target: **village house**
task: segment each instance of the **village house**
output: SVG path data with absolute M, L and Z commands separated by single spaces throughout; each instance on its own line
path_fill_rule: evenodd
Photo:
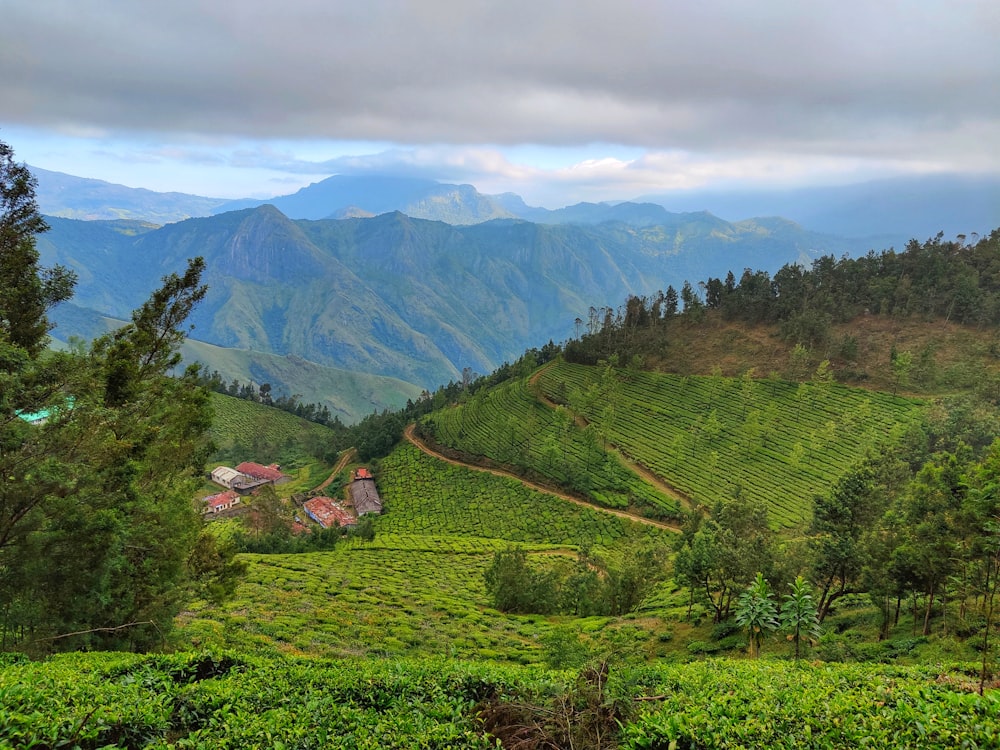
M 351 502 L 358 517 L 371 513 L 382 514 L 382 502 L 375 485 L 374 479 L 369 471 L 363 467 L 356 470 L 354 474 L 354 479 L 349 486 L 349 491 Z
M 278 483 L 287 478 L 284 474 L 281 473 L 277 465 L 273 464 L 266 466 L 252 462 L 243 462 L 236 467 L 236 470 L 249 477 L 274 483 Z
M 247 477 L 237 470 L 226 466 L 220 466 L 215 468 L 211 472 L 211 481 L 229 489 L 233 489 L 237 486 L 245 485 Z
M 214 495 L 205 498 L 205 507 L 203 512 L 207 514 L 217 514 L 232 508 L 240 503 L 240 496 L 235 491 L 229 490 L 228 491 Z
M 357 524 L 356 518 L 332 499 L 324 496 L 319 496 L 311 499 L 303 504 L 303 509 L 310 518 L 324 528 L 352 526 Z

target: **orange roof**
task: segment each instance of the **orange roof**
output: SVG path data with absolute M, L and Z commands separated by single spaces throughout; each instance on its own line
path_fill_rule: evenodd
M 342 507 L 330 498 L 321 496 L 310 499 L 303 506 L 306 514 L 324 528 L 329 528 L 335 525 L 340 526 L 353 525 L 357 523 L 356 519 Z

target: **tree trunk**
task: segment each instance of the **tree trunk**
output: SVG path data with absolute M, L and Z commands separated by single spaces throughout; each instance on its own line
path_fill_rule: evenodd
M 927 603 L 925 613 L 922 635 L 927 637 L 930 633 L 930 619 L 934 600 L 935 590 L 934 585 L 932 584 L 928 593 Z

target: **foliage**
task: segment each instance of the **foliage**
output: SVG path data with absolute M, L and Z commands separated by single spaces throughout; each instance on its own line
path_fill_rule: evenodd
M 531 566 L 524 548 L 514 547 L 496 553 L 484 577 L 486 589 L 495 607 L 501 611 L 514 613 L 565 614 L 579 616 L 622 615 L 636 608 L 654 585 L 665 576 L 665 550 L 650 548 L 639 549 L 616 565 L 612 565 L 581 550 L 572 566 Z
M 24 168 L 14 165 L 8 146 L 0 147 L 0 189 L 3 199 L 0 227 L 0 371 L 0 608 L 0 645 L 39 652 L 56 649 L 111 646 L 141 648 L 161 643 L 184 594 L 201 522 L 190 503 L 209 447 L 205 435 L 210 419 L 207 393 L 197 386 L 197 373 L 190 369 L 174 379 L 166 376 L 178 363 L 177 348 L 185 335 L 185 321 L 206 290 L 199 282 L 204 265 L 200 258 L 191 259 L 183 275 L 169 274 L 124 327 L 84 347 L 57 354 L 46 354 L 47 306 L 69 296 L 73 279 L 59 269 L 39 269 L 32 234 L 44 228 L 34 207 L 33 184 Z M 203 565 L 201 586 L 214 573 L 225 574 L 225 566 Z M 29 423 L 32 416 L 48 417 Z
M 772 747 L 835 750 L 863 747 L 897 748 L 916 747 L 944 750 L 959 747 L 993 747 L 996 742 L 995 730 L 1000 713 L 1000 701 L 996 695 L 981 696 L 956 691 L 936 680 L 937 672 L 858 665 L 811 665 L 803 662 L 785 663 L 760 660 L 697 663 L 674 669 L 647 671 L 648 689 L 662 700 L 624 729 L 622 747 L 631 750 L 658 748 L 691 748 Z M 719 670 L 725 674 L 726 689 L 719 690 Z
M 599 661 L 571 674 L 469 661 L 348 659 L 331 661 L 204 650 L 161 656 L 97 653 L 65 654 L 45 661 L 5 664 L 0 669 L 0 745 L 15 747 L 110 747 L 333 748 L 382 749 L 496 747 L 496 738 L 521 747 L 664 748 L 786 747 L 830 750 L 863 747 L 916 747 L 936 749 L 994 746 L 1000 708 L 997 695 L 960 692 L 950 686 L 963 675 L 940 675 L 939 670 L 861 665 L 816 665 L 799 662 L 713 660 L 681 665 L 618 666 Z M 725 675 L 725 689 L 719 689 L 719 674 Z
M 748 373 L 740 378 L 681 376 L 618 369 L 614 374 L 618 382 L 616 417 L 607 427 L 606 438 L 623 452 L 688 496 L 693 503 L 708 507 L 739 493 L 767 507 L 772 522 L 779 527 L 799 526 L 811 516 L 811 500 L 866 456 L 867 452 L 899 443 L 903 427 L 920 415 L 919 403 L 829 383 L 796 384 L 769 378 L 761 380 Z M 586 393 L 606 376 L 606 369 L 559 362 L 542 371 L 537 382 L 545 396 L 559 401 L 561 394 Z M 600 421 L 600 402 L 568 399 L 576 412 L 593 422 Z
M 786 594 L 780 612 L 780 623 L 782 629 L 789 632 L 794 644 L 794 655 L 797 660 L 800 654 L 800 645 L 804 635 L 818 640 L 821 634 L 821 630 L 816 606 L 811 593 L 811 587 L 802 576 L 798 576 L 789 586 L 790 593 Z
M 757 658 L 767 632 L 776 630 L 779 625 L 777 608 L 773 600 L 770 585 L 759 571 L 754 581 L 740 596 L 736 608 L 736 622 L 747 630 L 749 637 L 749 649 L 751 658 Z

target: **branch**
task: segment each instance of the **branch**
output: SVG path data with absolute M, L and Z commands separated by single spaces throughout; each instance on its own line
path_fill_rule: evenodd
M 157 624 L 153 621 L 138 621 L 117 626 L 97 628 L 72 632 L 26 642 L 27 645 L 58 640 L 78 635 L 102 632 L 112 632 L 140 625 L 152 625 L 157 631 L 161 638 L 161 644 L 165 649 L 166 645 L 166 641 L 163 633 Z

